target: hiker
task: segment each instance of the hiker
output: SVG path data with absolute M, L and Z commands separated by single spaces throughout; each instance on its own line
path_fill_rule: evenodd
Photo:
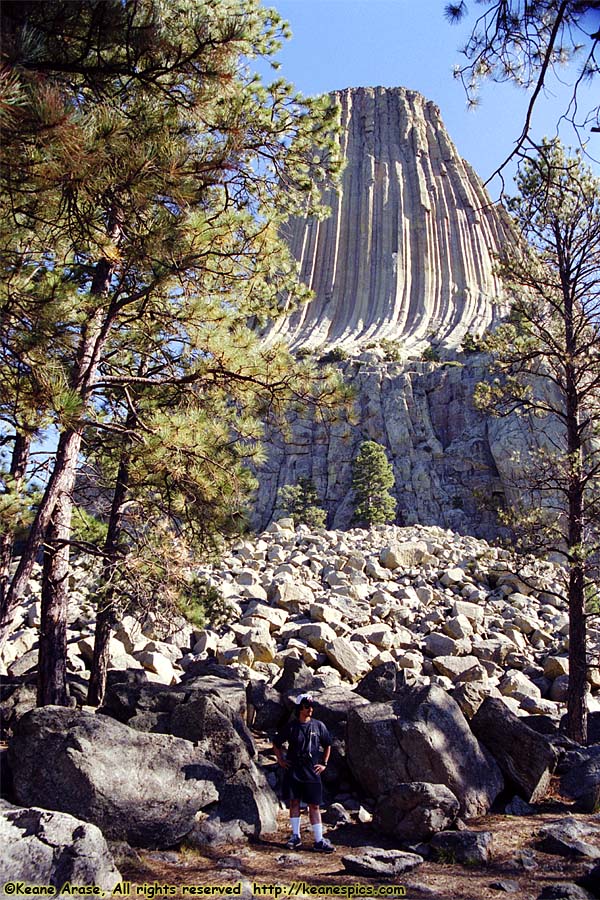
M 314 706 L 312 698 L 306 694 L 297 699 L 296 716 L 279 733 L 274 741 L 274 748 L 278 763 L 284 770 L 282 788 L 283 799 L 289 803 L 290 821 L 292 832 L 287 845 L 289 849 L 298 850 L 301 846 L 300 823 L 301 817 L 300 808 L 302 802 L 307 805 L 314 838 L 313 849 L 318 852 L 334 852 L 334 847 L 323 835 L 320 807 L 322 800 L 322 788 L 321 775 L 327 765 L 331 748 L 331 737 L 324 723 L 312 718 Z M 287 754 L 282 753 L 282 747 L 286 742 L 288 746 Z

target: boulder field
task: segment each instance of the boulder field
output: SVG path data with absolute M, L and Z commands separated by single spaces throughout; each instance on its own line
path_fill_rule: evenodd
M 200 630 L 178 621 L 166 635 L 151 618 L 141 623 L 126 615 L 114 630 L 105 703 L 97 712 L 84 704 L 92 637 L 93 571 L 84 559 L 73 566 L 69 639 L 70 708 L 34 708 L 40 587 L 34 578 L 22 607 L 22 620 L 6 647 L 0 713 L 8 749 L 0 754 L 4 800 L 0 823 L 10 837 L 13 868 L 24 809 L 39 831 L 54 827 L 69 837 L 75 820 L 98 827 L 105 837 L 143 847 L 204 846 L 274 831 L 277 812 L 277 768 L 256 737 L 267 740 L 288 717 L 296 696 L 309 689 L 314 695 L 316 717 L 326 722 L 333 736 L 333 750 L 324 780 L 329 821 L 342 823 L 357 812 L 405 854 L 445 852 L 490 855 L 486 833 L 468 831 L 462 822 L 495 808 L 521 815 L 546 795 L 552 776 L 580 810 L 595 810 L 600 790 L 600 746 L 594 744 L 600 673 L 590 666 L 589 695 L 591 745 L 585 749 L 568 740 L 560 730 L 568 682 L 568 615 L 561 595 L 563 574 L 559 564 L 520 558 L 509 550 L 434 527 L 380 526 L 343 532 L 307 529 L 285 518 L 257 537 L 238 541 L 220 560 L 197 571 L 220 601 L 209 611 L 222 622 Z M 597 654 L 599 632 L 590 626 L 590 656 Z M 28 837 L 22 865 L 34 865 L 26 854 L 38 851 Z

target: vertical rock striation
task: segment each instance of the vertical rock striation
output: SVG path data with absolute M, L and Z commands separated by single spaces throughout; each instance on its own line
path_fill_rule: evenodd
M 381 339 L 401 341 L 408 348 L 427 340 L 432 333 L 445 346 L 457 346 L 467 331 L 480 332 L 493 321 L 502 305 L 502 288 L 493 271 L 494 255 L 507 233 L 507 222 L 491 202 L 476 173 L 459 156 L 442 123 L 438 108 L 419 94 L 402 88 L 352 88 L 335 94 L 341 109 L 341 145 L 346 164 L 341 191 L 326 198 L 333 212 L 327 220 L 297 219 L 288 225 L 288 241 L 300 265 L 300 277 L 315 293 L 315 299 L 272 325 L 267 339 L 284 338 L 294 347 L 324 347 L 340 345 L 353 349 Z

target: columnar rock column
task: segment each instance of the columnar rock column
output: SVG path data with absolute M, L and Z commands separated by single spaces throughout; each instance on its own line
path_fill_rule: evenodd
M 442 123 L 438 108 L 419 94 L 402 88 L 352 88 L 335 94 L 341 109 L 341 143 L 346 165 L 340 194 L 326 197 L 333 214 L 325 221 L 295 219 L 288 227 L 288 241 L 300 265 L 301 279 L 315 291 L 315 299 L 272 326 L 268 338 L 284 337 L 294 347 L 330 347 L 337 344 L 354 349 L 382 339 L 399 340 L 408 348 L 431 338 L 449 347 L 457 346 L 466 332 L 479 333 L 493 321 L 502 306 L 502 287 L 493 272 L 494 256 L 507 232 L 507 222 L 491 202 L 476 173 L 459 156 Z

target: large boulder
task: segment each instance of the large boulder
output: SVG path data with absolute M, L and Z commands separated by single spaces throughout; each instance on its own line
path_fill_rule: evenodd
M 302 659 L 297 659 L 293 657 L 287 657 L 284 661 L 283 670 L 280 676 L 273 686 L 281 695 L 298 694 L 310 690 L 314 680 L 315 675 L 314 671 L 307 666 Z
M 226 843 L 251 836 L 274 832 L 277 827 L 277 800 L 261 770 L 254 765 L 241 768 L 230 778 L 220 786 L 220 800 L 206 815 L 202 813 L 198 814 L 192 830 L 186 837 L 186 845 L 201 847 L 207 844 Z
M 219 799 L 218 785 L 224 780 L 221 771 L 206 760 L 192 743 L 169 735 L 141 733 L 102 715 L 50 706 L 31 711 L 19 721 L 9 748 L 9 762 L 13 777 L 15 797 L 23 806 L 39 806 L 69 813 L 97 825 L 108 838 L 128 840 L 133 846 L 168 847 L 180 841 L 192 827 L 194 816 L 198 811 Z
M 324 650 L 332 666 L 340 672 L 344 678 L 352 682 L 357 682 L 370 670 L 370 666 L 364 655 L 356 648 L 359 645 L 343 637 L 337 637 L 325 646 Z
M 285 706 L 278 691 L 271 685 L 263 681 L 249 683 L 247 690 L 247 698 L 249 722 L 253 728 L 262 731 L 275 731 L 284 723 L 287 713 Z
M 461 815 L 476 816 L 486 813 L 503 786 L 503 780 L 498 766 L 481 747 L 472 733 L 458 705 L 438 686 L 404 688 L 396 701 L 373 704 L 351 710 L 348 717 L 347 756 L 351 770 L 362 788 L 374 798 L 392 792 L 401 783 L 416 781 L 445 785 L 459 798 Z
M 538 848 L 543 852 L 568 857 L 582 857 L 596 860 L 600 858 L 600 850 L 596 844 L 600 835 L 600 829 L 592 823 L 586 823 L 571 817 L 567 817 L 542 828 L 539 832 Z M 594 838 L 594 845 L 584 839 L 588 837 Z
M 579 764 L 573 766 L 561 776 L 561 792 L 575 801 L 579 809 L 583 812 L 590 813 L 598 809 L 600 801 L 600 747 L 591 747 L 581 753 L 582 758 Z
M 356 693 L 372 702 L 385 702 L 393 699 L 399 690 L 406 686 L 406 672 L 395 662 L 387 662 L 374 668 L 361 679 L 356 688 Z
M 52 885 L 58 893 L 67 882 L 80 885 L 93 884 L 110 893 L 121 878 L 100 828 L 65 813 L 36 808 L 23 808 L 13 807 L 0 809 L 0 843 L 2 850 L 0 861 L 0 885 L 16 881 L 32 884 Z
M 462 830 L 464 831 L 449 831 L 441 832 L 433 836 L 430 843 L 432 849 L 436 857 L 443 860 L 461 863 L 468 865 L 484 865 L 489 862 L 491 858 L 493 837 L 491 832 Z
M 7 740 L 11 733 L 17 721 L 27 712 L 36 707 L 37 688 L 35 683 L 12 683 L 4 678 L 4 683 L 0 685 L 0 740 Z
M 520 795 L 528 802 L 536 802 L 544 796 L 557 761 L 557 754 L 551 743 L 545 736 L 534 731 L 522 722 L 520 718 L 510 711 L 502 700 L 488 697 L 483 702 L 471 720 L 471 727 L 474 733 L 495 758 L 504 775 L 514 783 Z
M 379 798 L 374 816 L 374 824 L 377 829 L 398 839 L 401 843 L 427 840 L 435 833 L 451 828 L 455 821 L 459 811 L 459 802 L 453 793 L 445 785 L 414 782 L 409 784 L 398 784 L 392 792 Z
M 400 876 L 414 869 L 423 863 L 423 857 L 417 854 L 393 849 L 383 849 L 376 847 L 359 847 L 353 854 L 342 857 L 342 863 L 346 872 L 353 875 L 371 878 L 388 878 Z
M 277 799 L 254 761 L 256 753 L 252 737 L 245 723 L 246 709 L 246 688 L 242 681 L 221 668 L 216 672 L 189 676 L 179 685 L 171 687 L 123 682 L 113 684 L 108 699 L 114 708 L 135 710 L 127 725 L 140 731 L 170 734 L 194 743 L 200 756 L 206 761 L 218 767 L 220 772 L 219 801 L 202 833 L 207 831 L 225 834 L 222 823 L 235 821 L 228 827 L 238 833 L 256 835 L 274 830 L 277 807 Z M 219 819 L 219 827 L 214 827 L 215 816 Z
M 246 700 L 246 686 L 241 680 L 222 667 L 213 667 L 219 672 L 193 675 L 188 673 L 182 683 L 171 687 L 149 683 L 136 672 L 116 673 L 109 682 L 102 711 L 140 731 L 170 734 L 195 742 L 209 740 L 214 736 L 223 744 L 227 742 L 233 731 L 237 734 L 242 750 L 252 758 L 255 754 L 253 741 L 245 723 L 247 709 Z M 213 755 L 217 752 L 213 746 Z

